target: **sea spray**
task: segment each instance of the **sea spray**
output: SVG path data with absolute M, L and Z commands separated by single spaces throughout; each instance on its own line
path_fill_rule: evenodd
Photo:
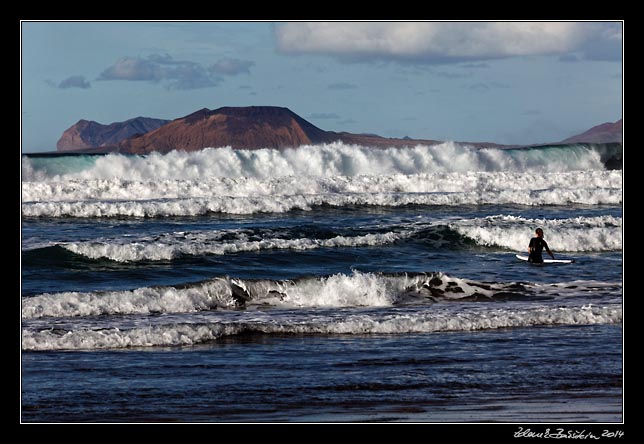
M 153 217 L 197 216 L 215 213 L 233 214 L 284 213 L 296 210 L 310 211 L 314 208 L 323 206 L 336 207 L 361 206 L 400 207 L 410 205 L 452 206 L 473 205 L 493 205 L 516 204 L 530 206 L 582 204 L 583 205 L 620 205 L 622 201 L 622 188 L 605 188 L 518 190 L 497 190 L 454 192 L 434 192 L 416 193 L 406 192 L 340 193 L 260 196 L 222 196 L 191 198 L 159 198 L 143 200 L 62 200 L 22 202 L 22 216 L 35 217 Z
M 430 146 L 424 145 L 400 148 L 373 148 L 337 142 L 323 145 L 309 145 L 288 149 L 267 149 L 249 150 L 226 148 L 208 148 L 194 152 L 172 151 L 166 154 L 153 153 L 145 156 L 114 154 L 102 156 L 69 156 L 50 158 L 35 158 L 23 157 L 23 181 L 46 180 L 63 181 L 73 179 L 122 179 L 142 181 L 149 180 L 191 180 L 217 177 L 266 179 L 293 176 L 306 176 L 321 177 L 400 174 L 407 175 L 446 172 L 560 172 L 580 170 L 604 170 L 600 152 L 585 145 L 576 145 L 557 147 L 539 147 L 523 149 L 476 148 L 466 145 L 450 142 Z

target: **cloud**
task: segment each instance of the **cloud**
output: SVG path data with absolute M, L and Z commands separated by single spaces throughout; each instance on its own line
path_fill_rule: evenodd
M 476 92 L 487 92 L 494 88 L 509 88 L 509 85 L 501 82 L 491 81 L 493 82 L 485 82 L 487 83 L 480 82 L 468 85 L 464 88 Z
M 65 79 L 58 83 L 50 79 L 46 79 L 45 81 L 49 86 L 53 88 L 64 89 L 74 88 L 87 89 L 91 87 L 90 81 L 87 81 L 85 77 L 81 75 L 74 75 Z
M 498 88 L 510 88 L 510 85 L 503 82 L 493 81 L 488 83 L 491 87 Z
M 458 79 L 470 77 L 473 75 L 470 73 L 449 72 L 445 71 L 430 71 L 430 74 L 434 76 L 435 77 L 439 77 L 449 79 Z
M 589 60 L 604 61 L 622 61 L 622 23 L 610 23 L 600 28 L 587 39 L 582 46 L 581 51 L 582 57 Z
M 341 90 L 356 89 L 357 85 L 345 82 L 338 82 L 340 83 L 335 83 L 328 85 L 328 89 Z
M 572 53 L 570 54 L 565 54 L 561 55 L 558 59 L 558 61 L 565 62 L 576 62 L 580 61 L 579 57 L 576 54 Z
M 337 114 L 333 113 L 315 113 L 308 115 L 308 118 L 313 119 L 338 119 L 341 117 Z
M 543 55 L 559 55 L 579 51 L 585 59 L 608 60 L 616 57 L 615 48 L 621 45 L 621 24 L 596 22 L 357 22 L 292 22 L 274 26 L 278 50 L 287 54 L 315 54 L 333 56 L 345 61 L 355 62 L 380 60 L 416 63 L 437 63 L 470 62 L 520 56 Z
M 228 58 L 224 58 L 211 65 L 209 69 L 213 73 L 225 75 L 236 75 L 245 73 L 250 75 L 250 69 L 255 63 L 251 61 L 245 60 L 236 59 Z
M 488 63 L 482 62 L 480 63 L 467 63 L 463 65 L 460 66 L 461 68 L 474 69 L 490 68 L 490 66 Z
M 164 82 L 166 88 L 183 90 L 212 87 L 220 83 L 222 79 L 214 75 L 214 73 L 195 62 L 179 60 L 174 60 L 169 54 L 153 54 L 146 57 L 121 57 L 115 63 L 104 70 L 99 76 L 97 80 L 114 80 L 137 81 Z
M 121 57 L 111 66 L 107 68 L 99 75 L 98 80 L 122 80 L 139 81 L 143 80 L 156 81 L 160 80 L 163 76 L 161 68 L 157 62 L 149 58 L 145 59 L 138 57 Z
M 467 89 L 468 89 L 475 92 L 487 92 L 490 90 L 490 86 L 484 83 L 476 83 L 468 86 Z
M 87 81 L 85 77 L 81 75 L 73 75 L 63 80 L 58 84 L 58 88 L 63 89 L 76 88 L 87 89 L 91 87 L 90 81 Z

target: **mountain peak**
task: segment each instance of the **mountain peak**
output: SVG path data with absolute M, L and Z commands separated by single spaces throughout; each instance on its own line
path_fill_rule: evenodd
M 239 107 L 225 106 L 213 110 L 202 108 L 183 117 L 169 121 L 139 117 L 127 121 L 104 125 L 89 121 L 80 121 L 65 132 L 58 144 L 58 151 L 73 150 L 94 151 L 99 148 L 105 152 L 117 151 L 122 153 L 143 154 L 154 152 L 166 153 L 173 150 L 194 151 L 210 147 L 224 147 L 229 146 L 234 149 L 293 148 L 305 145 L 336 142 L 366 146 L 385 147 L 409 146 L 413 144 L 433 144 L 439 142 L 432 140 L 386 138 L 373 134 L 357 134 L 322 130 L 287 108 L 278 106 L 255 106 Z M 125 125 L 130 132 L 125 138 L 121 130 Z M 115 136 L 109 139 L 105 133 Z
M 234 148 L 252 149 L 269 147 L 274 148 L 296 147 L 302 145 L 329 142 L 333 139 L 332 134 L 316 127 L 285 107 L 267 106 L 230 107 L 226 106 L 213 110 L 203 108 L 184 117 L 176 119 L 160 128 L 143 136 L 126 140 L 120 143 L 118 148 L 119 152 L 143 154 L 155 151 L 166 152 L 176 149 L 190 151 L 211 147 L 230 146 Z

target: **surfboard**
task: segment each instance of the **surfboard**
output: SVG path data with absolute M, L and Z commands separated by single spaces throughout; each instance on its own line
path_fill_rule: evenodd
M 569 264 L 574 262 L 574 260 L 572 259 L 556 259 L 544 258 L 543 264 Z M 528 262 L 528 257 L 529 256 L 525 255 L 516 254 L 517 259 Z

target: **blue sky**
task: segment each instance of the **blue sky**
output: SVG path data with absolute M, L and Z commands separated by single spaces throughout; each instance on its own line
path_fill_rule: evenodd
M 52 151 L 62 132 L 82 118 L 106 124 L 139 116 L 174 119 L 205 107 L 265 105 L 285 106 L 324 130 L 374 133 L 384 136 L 514 144 L 546 143 L 561 140 L 593 126 L 622 118 L 622 22 L 231 22 L 21 22 L 22 152 Z

